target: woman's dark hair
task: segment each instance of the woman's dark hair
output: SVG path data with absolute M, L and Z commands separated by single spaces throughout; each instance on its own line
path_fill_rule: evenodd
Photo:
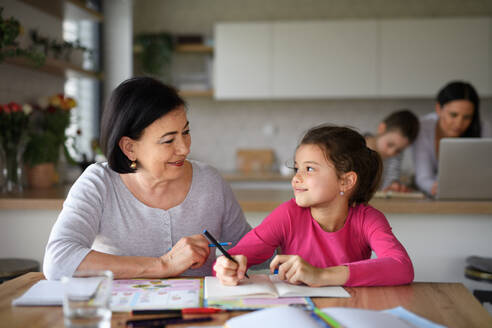
M 100 140 L 102 149 L 108 160 L 108 164 L 110 168 L 119 173 L 132 173 L 136 171 L 130 167 L 131 162 L 122 151 L 119 146 L 119 142 L 122 137 L 126 136 L 135 140 L 140 138 L 144 129 L 158 119 L 177 108 L 181 106 L 185 106 L 185 101 L 180 97 L 175 89 L 149 77 L 136 77 L 123 81 L 112 93 L 110 99 L 103 113 Z
M 308 144 L 313 145 L 317 145 L 324 151 L 326 158 L 332 161 L 339 177 L 344 173 L 352 171 L 357 174 L 357 181 L 353 192 L 349 200 L 349 205 L 366 203 L 370 200 L 377 189 L 381 180 L 382 168 L 382 161 L 379 154 L 366 146 L 366 141 L 362 135 L 350 128 L 330 125 L 321 125 L 312 128 L 305 134 L 299 146 Z
M 398 131 L 402 135 L 408 139 L 410 144 L 414 142 L 418 134 L 420 125 L 419 120 L 414 113 L 407 109 L 403 109 L 392 113 L 383 120 L 386 126 L 386 131 Z
M 437 96 L 437 101 L 441 107 L 448 103 L 452 101 L 459 100 L 467 100 L 471 102 L 474 106 L 473 118 L 470 125 L 461 137 L 481 137 L 481 128 L 479 108 L 480 106 L 480 100 L 478 95 L 476 91 L 473 86 L 469 83 L 461 81 L 452 81 L 442 88 L 439 92 Z

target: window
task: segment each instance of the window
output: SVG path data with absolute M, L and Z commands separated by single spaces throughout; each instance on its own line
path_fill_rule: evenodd
M 68 139 L 66 145 L 72 157 L 78 161 L 85 159 L 93 160 L 94 156 L 92 146 L 93 141 L 99 137 L 99 121 L 101 101 L 101 83 L 98 79 L 77 74 L 69 76 L 66 81 L 64 89 L 65 94 L 74 98 L 77 102 L 77 106 L 72 112 L 71 123 L 67 130 Z M 98 22 L 87 20 L 73 21 L 75 20 L 65 20 L 63 24 L 63 36 L 64 40 L 74 43 L 78 42 L 90 51 L 85 51 L 82 69 L 99 72 L 100 70 L 100 49 L 101 27 Z

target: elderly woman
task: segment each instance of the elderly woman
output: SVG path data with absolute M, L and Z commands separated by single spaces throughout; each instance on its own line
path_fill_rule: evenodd
M 188 121 L 184 102 L 175 90 L 151 78 L 134 78 L 123 82 L 113 92 L 103 116 L 100 140 L 109 162 L 94 164 L 88 167 L 72 187 L 49 237 L 44 260 L 44 274 L 49 279 L 57 279 L 64 275 L 72 275 L 75 271 L 105 269 L 111 270 L 116 278 L 146 277 L 151 278 L 185 275 L 210 275 L 216 252 L 209 250 L 209 243 L 201 233 L 205 228 L 221 241 L 229 241 L 235 243 L 251 229 L 247 222 L 230 188 L 215 169 L 203 163 L 187 159 L 191 144 L 190 125 Z
M 438 187 L 437 180 L 438 157 L 440 140 L 443 138 L 469 138 L 492 137 L 492 130 L 488 122 L 480 120 L 480 100 L 476 91 L 472 85 L 466 82 L 458 81 L 454 81 L 449 83 L 440 90 L 437 96 L 436 111 L 425 115 L 420 121 L 420 132 L 414 144 L 414 158 L 416 181 L 418 188 L 429 195 L 436 196 Z

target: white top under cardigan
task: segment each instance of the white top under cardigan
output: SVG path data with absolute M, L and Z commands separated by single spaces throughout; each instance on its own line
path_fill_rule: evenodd
M 73 185 L 64 203 L 63 208 L 51 232 L 46 249 L 43 270 L 47 279 L 58 279 L 65 275 L 72 275 L 86 255 L 92 250 L 115 255 L 159 257 L 164 254 L 183 237 L 202 233 L 205 228 L 220 241 L 230 241 L 236 244 L 251 228 L 245 219 L 242 211 L 229 186 L 215 169 L 208 165 L 197 161 L 191 161 L 193 172 L 190 190 L 182 203 L 168 210 L 149 207 L 135 198 L 122 181 L 118 173 L 109 168 L 106 162 L 90 165 Z M 182 275 L 202 276 L 211 274 L 216 252 L 211 251 L 208 259 L 202 267 L 192 270 L 188 270 Z

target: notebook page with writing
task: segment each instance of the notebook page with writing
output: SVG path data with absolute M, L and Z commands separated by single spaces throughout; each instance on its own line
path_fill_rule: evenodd
M 211 277 L 209 276 L 205 277 L 205 287 L 204 294 L 206 299 L 223 299 L 246 298 L 277 298 L 278 295 L 272 283 L 267 275 L 259 274 L 261 275 L 251 275 L 249 279 L 244 279 L 236 286 L 223 286 L 216 277 Z
M 343 288 L 339 286 L 312 287 L 304 285 L 296 285 L 290 284 L 278 279 L 278 276 L 272 275 L 269 277 L 276 289 L 279 297 L 306 296 L 307 297 L 350 297 L 350 294 Z

